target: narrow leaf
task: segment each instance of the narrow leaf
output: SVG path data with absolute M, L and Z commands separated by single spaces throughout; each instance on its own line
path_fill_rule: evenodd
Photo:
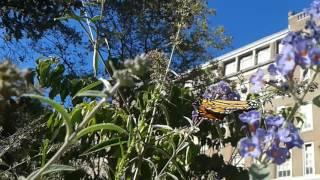
M 119 138 L 112 138 L 114 139 L 110 139 L 102 142 L 94 146 L 89 149 L 84 153 L 81 155 L 88 155 L 92 153 L 93 153 L 106 149 L 106 148 L 120 145 L 127 143 L 127 141 L 119 141 Z
M 94 75 L 96 78 L 98 66 L 98 42 L 95 42 L 94 46 L 93 59 L 92 66 L 93 64 Z
M 77 94 L 85 91 L 90 90 L 100 85 L 101 84 L 103 83 L 101 81 L 97 81 L 79 90 L 75 96 L 77 96 Z
M 63 106 L 56 102 L 48 98 L 42 96 L 31 94 L 25 94 L 22 96 L 24 96 L 37 99 L 52 106 L 56 111 L 60 113 L 64 120 L 67 127 L 67 131 L 68 130 L 70 134 L 71 132 L 71 123 L 70 125 L 71 120 L 70 116 L 66 110 L 65 110 Z
M 75 171 L 76 169 L 74 167 L 66 165 L 53 164 L 49 166 L 42 174 L 43 175 L 51 173 L 55 173 L 63 171 Z M 39 169 L 35 171 L 30 174 L 27 178 L 28 179 L 32 179 L 35 174 L 39 171 Z
M 77 135 L 77 137 L 78 139 L 85 135 L 89 133 L 95 132 L 101 130 L 108 130 L 117 131 L 119 133 L 124 134 L 128 134 L 126 130 L 125 130 L 119 126 L 112 123 L 103 123 L 99 124 L 96 124 L 88 127 L 80 131 Z
M 86 90 L 88 91 L 84 91 L 76 94 L 74 97 L 84 96 L 97 97 L 107 98 L 108 96 L 104 93 L 100 91 L 96 90 Z
M 91 22 L 95 23 L 96 22 L 100 20 L 103 16 L 97 15 L 97 16 L 92 17 L 94 18 L 90 18 Z
M 173 130 L 172 127 L 165 125 L 160 125 L 156 124 L 158 125 L 153 125 L 154 128 L 160 128 L 158 129 L 168 130 L 172 131 Z

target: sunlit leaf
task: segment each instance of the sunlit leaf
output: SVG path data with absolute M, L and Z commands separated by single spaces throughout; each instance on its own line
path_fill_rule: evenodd
M 98 15 L 96 16 L 92 17 L 94 18 L 90 18 L 90 21 L 94 23 L 100 20 L 103 16 Z
M 159 129 L 167 131 L 169 130 L 170 131 L 174 130 L 172 128 L 172 127 L 165 125 L 160 125 L 156 124 L 158 125 L 153 125 L 153 127 Z
M 77 138 L 80 138 L 85 135 L 91 133 L 101 130 L 108 130 L 115 131 L 122 134 L 128 134 L 127 131 L 119 126 L 112 123 L 102 123 L 100 124 L 96 124 L 88 127 L 82 130 L 77 134 Z
M 43 175 L 49 174 L 51 173 L 55 173 L 63 171 L 75 171 L 76 169 L 74 167 L 66 165 L 53 164 L 49 166 L 42 174 Z M 32 177 L 40 170 L 37 170 L 33 172 L 26 178 L 28 179 L 32 179 Z
M 77 123 L 75 122 L 80 122 L 82 118 L 82 109 L 78 108 L 74 110 L 73 111 L 71 115 L 71 120 L 72 124 Z
M 95 97 L 99 97 L 106 98 L 109 96 L 101 91 L 95 90 L 86 90 L 88 91 L 84 91 L 76 94 L 74 97 L 84 96 Z
M 86 86 L 80 90 L 79 90 L 75 96 L 77 96 L 78 93 L 81 93 L 92 89 L 102 84 L 102 82 L 101 81 L 97 81 L 93 83 L 87 86 Z

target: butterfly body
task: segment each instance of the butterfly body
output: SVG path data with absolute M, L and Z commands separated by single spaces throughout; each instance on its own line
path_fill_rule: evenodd
M 247 101 L 243 101 L 225 100 L 213 100 L 204 99 L 201 103 L 199 109 L 199 113 L 203 118 L 207 118 L 209 120 L 223 120 L 225 116 L 235 111 L 243 110 L 241 111 L 243 111 L 251 109 L 251 107 Z

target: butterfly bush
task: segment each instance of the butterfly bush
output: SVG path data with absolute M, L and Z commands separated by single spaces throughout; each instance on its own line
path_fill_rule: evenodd
M 263 119 L 260 112 L 256 110 L 251 110 L 251 111 L 240 114 L 239 117 L 240 120 L 247 125 L 248 137 L 242 138 L 239 143 L 239 152 L 242 157 L 251 157 L 256 158 L 261 160 L 263 156 L 266 157 L 262 162 L 271 162 L 277 164 L 281 164 L 285 162 L 290 156 L 289 150 L 293 148 L 297 147 L 301 148 L 304 142 L 300 137 L 298 131 L 292 123 L 286 123 L 283 117 L 279 115 L 268 115 Z M 264 120 L 265 128 L 262 128 L 262 123 Z
M 300 32 L 291 32 L 280 42 L 283 46 L 279 54 L 276 58 L 275 63 L 269 65 L 268 69 L 268 73 L 273 77 L 278 77 L 282 82 L 292 80 L 294 71 L 297 67 L 301 67 L 304 70 L 319 66 L 320 64 L 320 50 L 319 46 L 320 34 L 320 27 L 317 23 L 320 19 L 320 0 L 315 0 L 317 1 L 312 2 L 311 7 L 304 11 L 310 16 L 310 20 L 307 22 L 305 30 Z M 260 69 L 250 78 L 250 82 L 252 85 L 251 92 L 257 93 L 263 89 L 266 83 L 263 77 L 264 75 L 263 71 Z M 281 85 L 285 85 L 285 83 L 280 83 Z
M 283 39 L 281 43 L 283 47 L 273 64 L 269 65 L 267 70 L 270 75 L 271 81 L 267 82 L 264 78 L 265 73 L 262 69 L 258 69 L 256 73 L 252 75 L 250 79 L 251 89 L 252 93 L 258 93 L 263 90 L 268 83 L 276 88 L 284 90 L 288 89 L 288 84 L 294 84 L 293 73 L 298 66 L 304 71 L 307 71 L 311 69 L 315 71 L 319 71 L 320 59 L 320 26 L 316 23 L 320 21 L 320 0 L 314 0 L 309 9 L 305 9 L 305 12 L 310 16 L 310 20 L 307 22 L 305 30 L 298 32 L 291 32 Z M 299 134 L 298 130 L 292 122 L 279 115 L 262 115 L 258 110 L 251 110 L 251 111 L 240 114 L 239 118 L 245 125 L 245 129 L 247 133 L 247 137 L 242 138 L 239 143 L 239 151 L 242 157 L 253 157 L 265 164 L 271 162 L 277 164 L 283 164 L 290 156 L 290 149 L 296 147 L 301 148 L 304 143 Z M 295 97 L 302 102 L 305 95 L 300 98 L 296 96 Z M 295 107 L 297 111 L 299 104 Z

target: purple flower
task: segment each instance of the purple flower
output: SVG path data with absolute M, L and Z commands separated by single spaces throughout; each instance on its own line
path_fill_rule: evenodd
M 249 131 L 251 132 L 255 132 L 259 125 L 259 124 L 261 117 L 261 113 L 255 110 L 250 110 L 252 111 L 245 112 L 239 115 L 239 119 L 243 122 L 248 124 L 249 126 Z
M 219 83 L 209 86 L 205 92 L 204 91 L 203 97 L 207 99 L 214 99 L 231 100 L 240 100 L 240 94 L 235 91 L 233 91 L 228 83 L 224 81 L 220 81 Z
M 271 76 L 275 76 L 279 75 L 279 70 L 278 72 L 277 68 L 275 64 L 271 64 L 270 66 L 269 64 L 268 71 Z
M 293 139 L 292 138 L 290 135 L 290 131 L 286 128 L 279 128 L 277 132 L 277 140 L 278 138 L 280 142 L 286 142 L 284 143 L 289 142 Z
M 242 138 L 240 141 L 240 155 L 243 157 L 247 157 L 249 156 L 254 157 L 258 157 L 261 153 L 261 151 L 259 145 L 259 141 L 257 137 L 253 136 L 250 140 L 250 138 Z
M 295 55 L 293 46 L 290 44 L 285 44 L 282 50 L 282 53 L 279 55 L 278 56 L 276 60 L 276 63 L 278 71 L 284 76 L 291 74 L 294 69 L 296 64 L 295 61 Z
M 265 129 L 259 128 L 258 128 L 255 133 L 255 135 L 259 140 L 262 145 L 270 144 L 272 142 L 274 135 L 274 131 L 266 131 Z
M 267 156 L 271 159 L 273 163 L 275 163 L 279 165 L 285 162 L 290 156 L 290 154 L 287 148 L 284 148 L 276 146 L 272 146 L 270 150 L 267 151 Z
M 315 48 L 311 49 L 311 50 L 309 54 L 309 58 L 310 58 L 313 65 L 320 65 L 320 49 L 318 48 Z
M 278 115 L 273 116 L 271 115 L 270 115 L 266 117 L 265 121 L 268 128 L 273 127 L 278 127 L 282 126 L 283 122 L 284 122 L 284 118 Z
M 250 82 L 253 86 L 251 87 L 251 91 L 255 93 L 259 92 L 264 87 L 265 83 L 264 79 L 263 81 L 264 73 L 262 69 L 258 69 L 258 71 L 254 74 L 251 76 L 250 81 Z
M 296 129 L 295 127 L 292 123 L 288 123 L 288 124 L 287 128 L 290 132 L 289 136 L 291 137 L 291 141 L 287 142 L 286 143 L 287 148 L 292 149 L 290 148 L 297 147 L 302 148 L 302 146 L 304 142 L 301 138 L 299 134 L 297 127 Z
M 309 34 L 314 38 L 314 41 L 316 41 L 320 39 L 320 28 L 316 23 L 315 21 L 307 21 L 306 25 L 306 29 L 307 29 Z
M 314 20 L 320 19 L 320 2 L 319 0 L 315 0 L 311 3 L 310 8 L 306 9 L 305 12 L 309 14 L 312 17 L 310 18 L 316 19 Z
M 310 66 L 311 65 L 311 61 L 308 55 L 309 51 L 313 46 L 313 44 L 312 40 L 304 38 L 305 39 L 300 39 L 299 41 L 294 44 L 296 56 L 296 63 L 300 65 L 302 68 L 306 68 Z

